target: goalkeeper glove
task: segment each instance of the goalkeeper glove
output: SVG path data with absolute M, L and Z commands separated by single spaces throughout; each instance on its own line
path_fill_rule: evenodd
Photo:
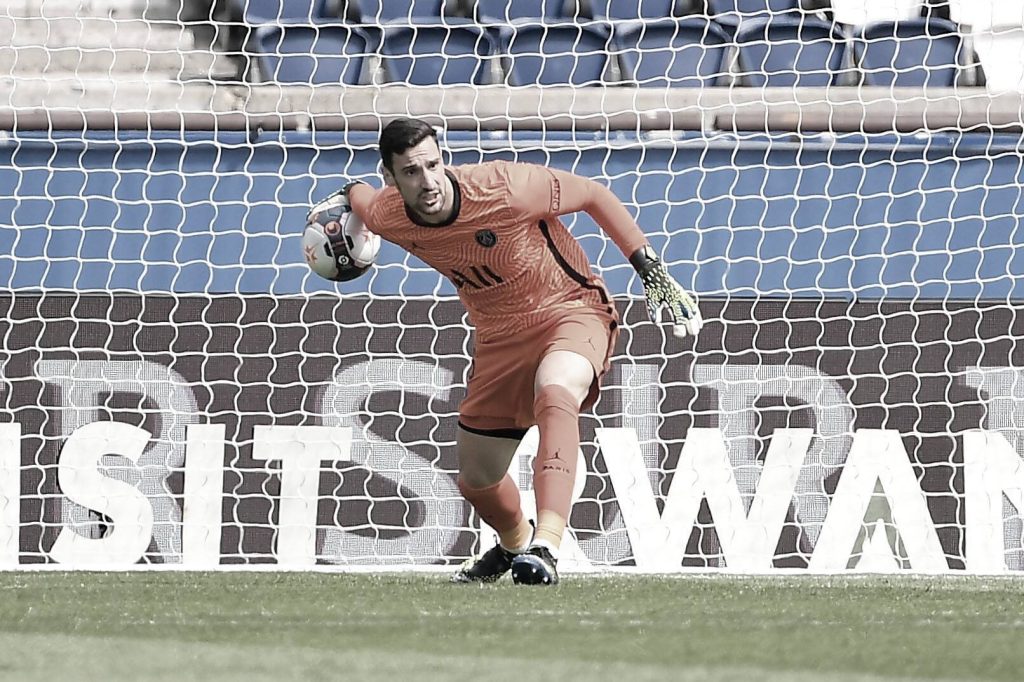
M 703 325 L 703 320 L 694 298 L 689 294 L 672 278 L 664 264 L 658 258 L 650 246 L 646 246 L 631 254 L 629 261 L 639 275 L 644 286 L 649 318 L 656 323 L 660 322 L 662 309 L 667 308 L 673 327 L 673 335 L 680 339 L 689 336 L 696 337 Z
M 350 203 L 348 198 L 348 194 L 351 188 L 357 185 L 364 184 L 368 184 L 361 180 L 350 180 L 343 185 L 340 189 L 329 195 L 328 199 L 335 197 L 342 197 L 346 206 L 350 207 Z
M 352 180 L 347 182 L 340 189 L 333 192 L 326 197 L 315 204 L 307 214 L 307 222 L 319 211 L 331 206 L 341 206 L 346 214 L 351 211 L 351 205 L 348 196 L 348 192 L 353 186 L 366 183 L 360 180 Z

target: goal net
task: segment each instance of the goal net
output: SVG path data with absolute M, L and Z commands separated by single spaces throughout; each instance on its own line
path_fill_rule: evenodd
M 1021 132 L 1024 8 L 1021 2 L 669 2 L 665 3 L 313 2 L 299 9 L 279 2 L 0 0 L 0 28 L 11 40 L 0 48 L 0 397 L 0 563 L 1 567 L 446 567 L 490 545 L 492 537 L 456 490 L 455 434 L 474 338 L 452 284 L 415 257 L 387 244 L 370 274 L 339 286 L 317 278 L 303 261 L 299 238 L 309 206 L 353 178 L 380 185 L 376 139 L 383 124 L 402 114 L 437 124 L 448 163 L 509 159 L 568 170 L 607 184 L 632 212 L 675 277 L 698 296 L 707 325 L 696 342 L 675 340 L 645 316 L 642 287 L 622 255 L 586 214 L 564 218 L 615 296 L 624 324 L 600 400 L 581 420 L 580 474 L 560 566 L 568 570 L 636 570 L 1005 572 L 1024 569 L 1024 354 Z M 524 439 L 511 468 L 530 515 L 535 430 Z

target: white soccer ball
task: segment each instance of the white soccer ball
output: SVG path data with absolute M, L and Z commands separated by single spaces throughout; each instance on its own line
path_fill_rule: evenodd
M 380 238 L 369 230 L 361 219 L 353 212 L 346 196 L 342 193 L 337 193 L 318 203 L 309 211 L 302 239 L 303 252 L 307 263 L 315 273 L 331 281 L 347 281 L 355 278 L 366 272 L 374 264 L 380 248 Z

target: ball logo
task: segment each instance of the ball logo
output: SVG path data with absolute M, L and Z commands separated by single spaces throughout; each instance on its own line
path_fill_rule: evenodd
M 337 221 L 329 221 L 324 225 L 323 229 L 325 234 L 329 236 L 333 236 L 339 234 L 341 231 L 341 224 Z
M 495 233 L 488 229 L 483 229 L 476 232 L 475 235 L 476 241 L 481 245 L 487 248 L 493 247 L 498 241 Z

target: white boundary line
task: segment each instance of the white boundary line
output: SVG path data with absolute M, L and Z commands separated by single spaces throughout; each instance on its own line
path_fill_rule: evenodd
M 459 564 L 421 564 L 417 565 L 395 564 L 365 565 L 321 565 L 294 567 L 276 564 L 220 564 L 216 566 L 192 567 L 181 564 L 134 564 L 130 566 L 107 564 L 83 566 L 53 563 L 4 566 L 0 573 L 37 572 L 109 572 L 132 573 L 149 572 L 164 573 L 294 573 L 345 574 L 445 574 L 456 569 Z M 681 567 L 678 571 L 670 573 L 645 571 L 629 566 L 595 568 L 588 571 L 561 571 L 562 575 L 584 576 L 596 578 L 630 576 L 688 579 L 697 578 L 708 579 L 821 577 L 859 579 L 892 578 L 930 581 L 947 579 L 994 578 L 1015 581 L 1024 580 L 1024 573 L 995 573 L 956 571 L 929 573 L 910 570 L 890 573 L 849 570 L 811 572 L 801 568 L 782 568 L 758 572 L 718 569 Z

